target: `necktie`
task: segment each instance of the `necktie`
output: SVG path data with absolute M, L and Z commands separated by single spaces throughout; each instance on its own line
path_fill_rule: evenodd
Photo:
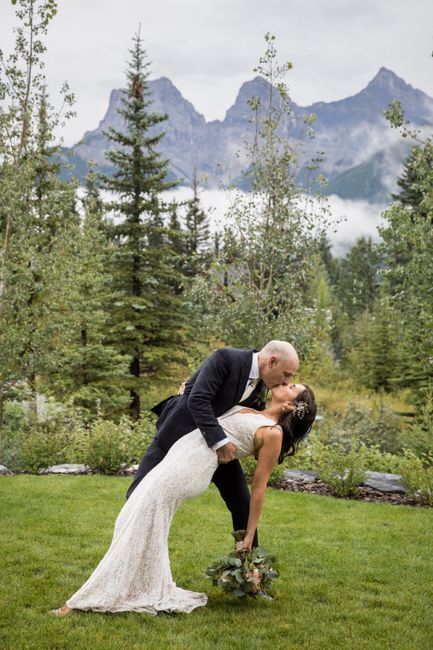
M 250 396 L 260 380 L 260 378 L 251 378 L 240 400 L 242 402 Z

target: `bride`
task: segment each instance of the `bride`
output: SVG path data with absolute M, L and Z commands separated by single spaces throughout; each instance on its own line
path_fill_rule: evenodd
M 200 494 L 206 490 L 218 465 L 216 452 L 207 445 L 199 429 L 195 429 L 178 440 L 159 464 L 145 476 L 123 507 L 116 520 L 111 544 L 107 552 L 90 577 L 78 591 L 68 599 L 63 607 L 52 611 L 55 615 L 64 616 L 78 610 L 105 612 L 133 611 L 154 614 L 161 612 L 188 612 L 207 603 L 207 595 L 177 587 L 172 578 L 168 553 L 168 537 L 172 518 L 182 501 Z M 285 457 L 296 452 L 299 442 L 311 428 L 316 414 L 314 395 L 309 385 L 292 384 L 273 387 L 271 403 L 263 412 L 236 405 L 217 419 L 230 440 L 236 443 L 238 459 L 254 454 L 258 460 L 252 483 L 249 518 L 244 540 L 237 545 L 237 550 L 250 550 L 259 520 L 268 480 L 274 465 Z

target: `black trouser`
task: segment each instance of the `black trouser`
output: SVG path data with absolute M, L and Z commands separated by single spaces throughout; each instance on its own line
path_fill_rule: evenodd
M 234 530 L 246 530 L 249 514 L 250 494 L 245 476 L 240 463 L 237 459 L 226 464 L 220 464 L 213 475 L 212 480 L 218 489 L 231 514 Z M 160 447 L 155 438 L 150 445 L 138 468 L 134 479 L 127 492 L 127 500 L 132 493 L 147 473 L 157 465 L 165 456 L 167 451 Z M 253 546 L 258 546 L 257 532 L 256 531 L 253 542 Z

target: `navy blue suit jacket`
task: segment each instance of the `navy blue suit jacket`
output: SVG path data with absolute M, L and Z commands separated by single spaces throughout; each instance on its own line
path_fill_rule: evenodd
M 210 355 L 186 383 L 184 395 L 169 397 L 152 409 L 158 416 L 156 440 L 161 447 L 168 450 L 179 438 L 196 428 L 200 429 L 207 443 L 211 447 L 227 436 L 216 419 L 238 403 L 244 393 L 252 363 L 253 350 L 238 349 L 226 347 L 217 350 Z M 265 409 L 264 383 L 260 381 L 250 396 L 241 404 L 260 410 Z

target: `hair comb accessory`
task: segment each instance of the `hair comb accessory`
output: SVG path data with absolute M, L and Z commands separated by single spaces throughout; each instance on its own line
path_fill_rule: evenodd
M 298 419 L 302 419 L 309 410 L 308 404 L 303 401 L 301 401 L 297 403 L 292 413 L 298 417 Z

